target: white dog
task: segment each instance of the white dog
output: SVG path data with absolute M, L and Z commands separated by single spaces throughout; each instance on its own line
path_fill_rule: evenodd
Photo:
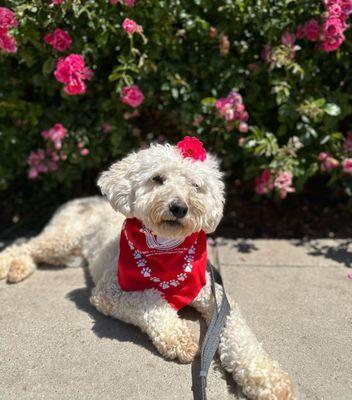
M 88 198 L 71 201 L 60 207 L 42 233 L 23 244 L 10 246 L 0 253 L 0 278 L 7 278 L 9 282 L 19 282 L 35 271 L 37 263 L 46 263 L 56 265 L 79 265 L 87 262 L 95 285 L 90 302 L 104 314 L 138 326 L 142 331 L 146 332 L 160 353 L 167 358 L 179 360 L 184 363 L 191 362 L 198 350 L 197 341 L 184 320 L 179 318 L 177 310 L 188 303 L 200 312 L 208 322 L 213 312 L 213 300 L 208 276 L 205 283 L 205 234 L 215 230 L 222 216 L 224 200 L 224 186 L 216 159 L 210 155 L 205 156 L 203 149 L 194 138 L 188 138 L 178 146 L 156 145 L 129 155 L 100 176 L 98 184 L 108 201 L 98 197 Z M 248 327 L 236 304 L 231 301 L 231 312 L 222 331 L 219 352 L 223 367 L 230 372 L 248 398 L 253 399 L 289 400 L 294 398 L 291 381 L 287 373 L 283 372 L 277 362 L 271 360 Z M 157 262 L 167 260 L 172 267 L 166 271 Z M 222 288 L 217 286 L 218 298 L 222 297 Z M 117 265 L 122 268 L 117 278 Z M 131 237 L 136 233 L 138 244 Z M 123 256 L 119 254 L 119 242 L 121 246 Z M 137 286 L 146 284 L 143 290 Z

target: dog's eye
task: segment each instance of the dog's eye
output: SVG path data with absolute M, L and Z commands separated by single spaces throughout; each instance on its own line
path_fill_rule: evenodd
M 152 181 L 157 183 L 161 185 L 162 184 L 163 184 L 165 179 L 161 176 L 159 175 L 157 175 L 153 177 L 152 180 Z
M 192 188 L 193 186 L 196 190 L 200 189 L 200 186 L 193 182 L 192 184 Z

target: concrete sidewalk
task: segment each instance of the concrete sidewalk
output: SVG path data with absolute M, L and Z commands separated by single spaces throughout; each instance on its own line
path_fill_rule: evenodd
M 83 269 L 60 269 L 46 268 L 38 271 L 26 281 L 14 286 L 0 281 L 0 400 L 39 399 L 109 399 L 148 400 L 191 399 L 191 366 L 167 361 L 160 357 L 145 335 L 132 326 L 104 317 L 89 305 L 90 282 Z M 352 282 L 346 277 L 352 262 L 352 240 L 287 241 L 269 240 L 233 240 L 217 239 L 221 269 L 227 290 L 239 303 L 249 324 L 272 356 L 277 358 L 294 379 L 300 399 L 352 400 L 352 339 Z M 208 384 L 208 400 L 235 399 L 236 388 L 215 362 L 211 369 Z M 186 310 L 181 313 L 199 333 L 199 319 L 195 312 Z

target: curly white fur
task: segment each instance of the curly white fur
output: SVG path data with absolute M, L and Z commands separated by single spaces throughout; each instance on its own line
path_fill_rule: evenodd
M 90 302 L 104 314 L 135 325 L 147 333 L 160 353 L 171 359 L 177 358 L 182 362 L 191 362 L 198 350 L 197 342 L 184 320 L 180 319 L 176 311 L 169 305 L 160 292 L 154 289 L 136 292 L 125 292 L 120 289 L 116 274 L 119 235 L 124 217 L 136 217 L 155 233 L 165 238 L 183 238 L 191 233 L 202 229 L 208 233 L 214 231 L 222 216 L 224 200 L 224 187 L 216 159 L 209 155 L 205 163 L 183 158 L 174 146 L 155 145 L 130 155 L 114 165 L 100 176 L 98 184 L 110 203 L 99 197 L 88 198 L 71 201 L 60 208 L 40 235 L 23 244 L 7 247 L 0 255 L 0 278 L 7 278 L 9 282 L 19 282 L 34 272 L 38 263 L 47 263 L 57 265 L 80 265 L 87 262 L 95 285 Z M 222 332 L 219 350 L 223 366 L 241 386 L 247 398 L 265 400 L 289 400 L 294 398 L 291 380 L 287 373 L 283 372 L 277 362 L 271 360 L 248 327 L 236 304 L 232 302 L 231 313 Z M 209 321 L 214 305 L 208 278 L 208 282 L 191 305 L 201 312 L 205 319 Z M 169 203 L 174 200 L 183 201 L 188 207 L 188 213 L 182 220 L 172 224 L 167 221 L 176 221 L 169 209 Z M 222 297 L 222 287 L 217 287 L 217 296 Z M 156 175 L 162 179 L 153 179 Z

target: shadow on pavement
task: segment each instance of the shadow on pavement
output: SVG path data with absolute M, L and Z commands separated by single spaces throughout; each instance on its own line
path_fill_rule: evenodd
M 131 342 L 148 350 L 159 357 L 162 357 L 156 350 L 146 335 L 133 326 L 112 318 L 107 317 L 102 314 L 91 305 L 89 300 L 91 293 L 91 291 L 94 285 L 92 281 L 87 268 L 84 268 L 84 272 L 86 284 L 86 287 L 76 289 L 68 293 L 66 297 L 74 303 L 78 309 L 88 313 L 93 318 L 94 322 L 92 329 L 95 334 L 100 338 L 116 339 L 121 342 Z
M 317 240 L 308 240 L 300 239 L 298 240 L 292 240 L 292 243 L 296 246 L 302 246 L 307 250 L 307 254 L 314 256 L 322 256 L 326 258 L 337 262 L 346 266 L 347 267 L 352 268 L 352 240 L 347 239 L 340 242 L 334 246 L 323 244 Z

